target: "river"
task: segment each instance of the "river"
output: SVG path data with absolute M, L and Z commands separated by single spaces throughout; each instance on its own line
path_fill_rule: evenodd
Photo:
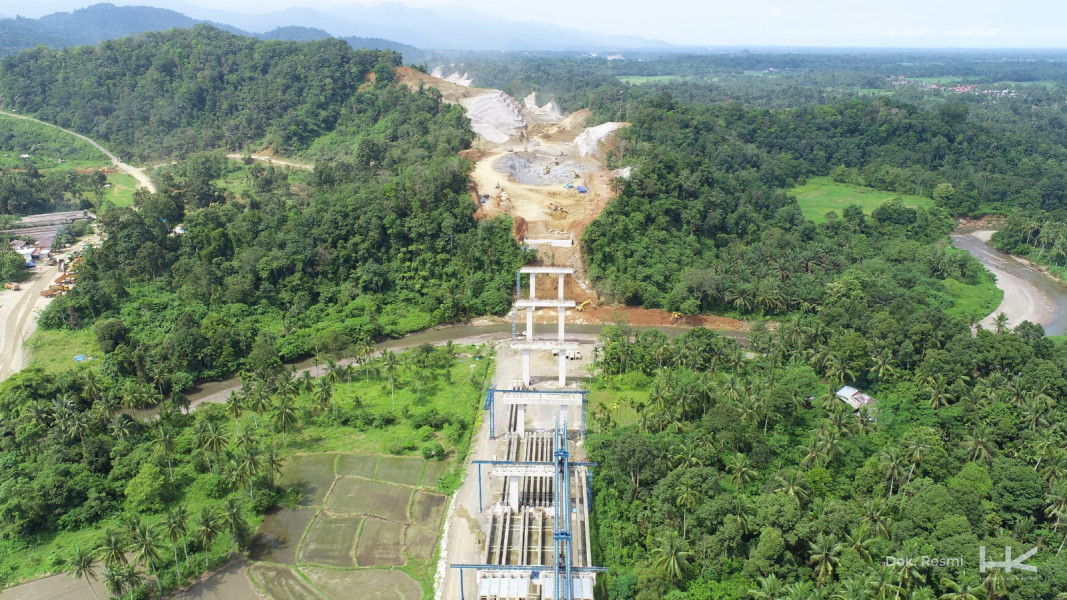
M 1067 330 L 1067 288 L 1057 280 L 1036 268 L 1027 261 L 996 250 L 987 242 L 994 231 L 962 227 L 953 232 L 951 237 L 953 245 L 968 252 L 982 263 L 997 279 L 996 284 L 1004 293 L 1003 300 L 996 310 L 981 322 L 983 328 L 992 329 L 995 316 L 1001 312 L 1007 314 L 1009 327 L 1013 327 L 1025 320 L 1042 325 L 1047 335 L 1063 335 Z
M 504 340 L 510 337 L 512 330 L 511 323 L 491 323 L 482 325 L 455 325 L 438 327 L 378 343 L 374 346 L 376 353 L 391 349 L 412 347 L 427 343 L 437 345 L 443 344 L 450 340 L 458 344 L 478 344 Z M 204 403 L 220 403 L 225 401 L 231 391 L 240 390 L 241 382 L 237 376 L 226 379 L 202 382 L 194 388 L 188 396 L 191 408 Z M 568 337 L 593 341 L 603 328 L 603 324 L 567 324 Z M 322 362 L 315 359 L 308 359 L 288 365 L 300 372 L 308 369 L 315 377 L 326 373 Z M 636 332 L 657 329 L 673 339 L 692 328 L 668 326 L 632 326 Z M 139 418 L 149 418 L 158 413 L 158 406 L 147 409 L 124 409 L 126 413 Z M 729 330 L 715 330 L 718 334 L 732 338 L 743 343 L 747 333 Z M 356 359 L 347 358 L 337 361 L 341 365 L 352 364 Z M 545 325 L 538 325 L 539 330 Z

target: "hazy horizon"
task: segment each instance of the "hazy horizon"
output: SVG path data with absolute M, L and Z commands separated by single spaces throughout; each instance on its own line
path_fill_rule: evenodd
M 570 0 L 546 0 L 520 5 L 489 0 L 406 0 L 395 4 L 434 9 L 464 8 L 512 21 L 544 23 L 601 34 L 637 36 L 687 46 L 764 46 L 892 48 L 1067 48 L 1067 6 L 1025 0 L 1010 4 L 997 0 L 956 1 L 937 3 L 926 0 L 901 0 L 890 5 L 874 6 L 843 0 L 812 2 L 781 0 L 721 0 L 701 3 L 682 0 L 664 0 L 654 3 L 627 0 L 574 2 Z M 391 2 L 353 2 L 349 0 L 228 0 L 208 3 L 203 0 L 111 0 L 111 4 L 156 6 L 203 18 L 197 12 L 225 11 L 249 15 L 263 14 L 290 8 L 310 8 L 344 17 L 347 8 L 373 6 Z M 56 12 L 66 12 L 97 3 L 91 0 L 42 0 L 31 5 L 0 7 L 0 14 L 35 18 Z

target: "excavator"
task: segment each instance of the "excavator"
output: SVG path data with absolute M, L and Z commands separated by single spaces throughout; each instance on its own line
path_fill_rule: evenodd
M 579 312 L 584 312 L 585 309 L 591 304 L 591 300 L 586 300 L 576 306 L 576 310 Z

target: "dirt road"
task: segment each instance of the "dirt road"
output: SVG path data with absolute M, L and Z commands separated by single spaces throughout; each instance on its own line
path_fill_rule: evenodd
M 39 264 L 32 278 L 21 284 L 22 289 L 16 291 L 6 290 L 0 291 L 0 358 L 0 382 L 23 367 L 26 359 L 23 343 L 33 332 L 36 327 L 36 318 L 40 311 L 48 304 L 49 300 L 40 295 L 53 281 L 59 274 L 58 268 Z
M 64 132 L 81 139 L 89 143 L 108 157 L 117 170 L 123 173 L 133 176 L 138 182 L 141 187 L 145 187 L 151 192 L 156 193 L 156 188 L 146 173 L 144 169 L 134 167 L 121 161 L 120 159 L 97 142 L 86 136 L 70 130 L 27 116 L 0 110 L 0 114 L 19 119 L 27 120 L 58 129 Z
M 314 167 L 310 164 L 293 162 L 277 158 L 272 156 L 259 154 L 252 154 L 248 156 L 254 160 L 265 162 L 275 165 L 283 166 L 305 170 L 312 171 Z M 246 155 L 238 153 L 229 153 L 226 157 L 236 160 L 240 160 L 244 159 Z

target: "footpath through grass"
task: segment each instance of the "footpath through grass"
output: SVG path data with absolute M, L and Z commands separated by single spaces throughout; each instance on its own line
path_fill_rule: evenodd
M 871 188 L 835 182 L 828 176 L 810 178 L 805 185 L 795 187 L 787 192 L 796 197 L 805 217 L 817 224 L 826 222 L 826 214 L 833 210 L 840 216 L 845 208 L 853 203 L 861 206 L 865 213 L 869 214 L 887 200 L 899 197 L 908 206 L 930 209 L 933 205 L 933 200 L 925 197 L 878 190 Z

